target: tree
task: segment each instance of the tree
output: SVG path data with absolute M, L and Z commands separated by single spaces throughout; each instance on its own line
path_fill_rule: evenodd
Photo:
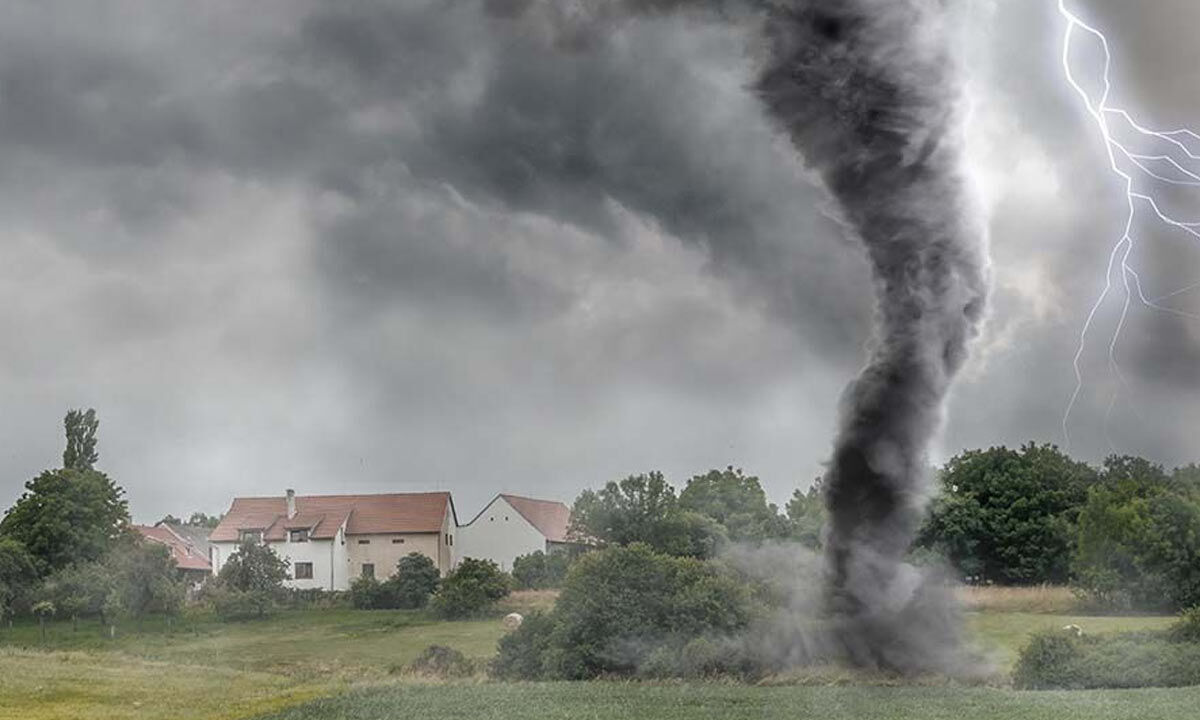
M 1169 476 L 1160 467 L 1140 458 L 1111 457 L 1105 461 L 1101 483 L 1092 489 L 1078 519 L 1078 542 L 1072 563 L 1077 585 L 1100 604 L 1119 609 L 1131 608 L 1177 610 L 1200 604 L 1200 504 L 1187 484 L 1176 481 L 1189 472 L 1186 468 Z
M 427 555 L 417 552 L 412 552 L 399 560 L 395 574 L 384 583 L 389 586 L 388 593 L 393 599 L 396 608 L 411 609 L 424 607 L 433 593 L 437 590 L 440 578 L 439 573 L 433 562 Z
M 444 618 L 455 619 L 476 615 L 491 606 L 496 601 L 508 595 L 511 591 L 509 579 L 493 561 L 473 558 L 464 558 L 458 565 L 442 582 L 431 604 L 432 608 L 436 614 Z
M 44 575 L 73 563 L 99 559 L 109 550 L 129 521 L 127 502 L 122 498 L 124 491 L 105 475 L 93 469 L 96 458 L 96 432 L 98 423 L 94 409 L 84 412 L 74 409 L 65 416 L 66 444 L 63 469 L 48 470 L 25 484 L 26 490 L 0 521 L 0 537 L 9 537 L 23 544 L 35 560 L 40 574 Z
M 17 605 L 31 592 L 37 581 L 37 570 L 35 561 L 22 544 L 12 538 L 0 538 L 0 619 L 13 614 Z
M 100 616 L 103 622 L 106 601 L 113 590 L 114 578 L 110 564 L 101 560 L 74 564 L 55 572 L 44 581 L 38 595 L 54 604 L 60 613 L 71 618 L 74 627 L 79 616 Z
M 64 419 L 67 444 L 63 454 L 63 469 L 92 470 L 98 459 L 98 453 L 96 449 L 98 424 L 95 410 L 89 408 L 86 412 L 79 410 L 69 410 Z
M 221 515 L 216 515 L 210 516 L 202 512 L 197 511 L 192 513 L 186 521 L 169 513 L 159 520 L 157 524 L 166 524 L 180 526 L 215 528 L 219 523 L 222 517 Z
M 539 550 L 529 554 L 516 557 L 513 562 L 512 574 L 517 587 L 521 589 L 544 589 L 560 587 L 566 576 L 567 572 L 577 555 L 567 552 L 554 552 L 547 554 Z
M 698 513 L 712 519 L 723 527 L 729 539 L 736 541 L 760 541 L 768 539 L 781 539 L 788 535 L 789 528 L 786 519 L 780 516 L 777 506 L 769 503 L 757 477 L 745 475 L 742 470 L 731 466 L 723 470 L 712 470 L 705 474 L 693 477 L 679 495 L 678 501 L 681 509 Z
M 787 515 L 791 526 L 790 531 L 791 537 L 807 547 L 818 550 L 823 544 L 823 535 L 827 516 L 822 479 L 817 477 L 806 491 L 797 488 L 786 506 Z
M 137 621 L 139 626 L 146 615 L 151 613 L 176 614 L 182 606 L 185 594 L 185 584 L 178 578 L 175 562 L 166 546 L 138 540 L 116 549 L 105 563 L 112 577 L 112 587 L 105 603 L 105 613 L 110 616 L 117 615 L 129 617 Z
M 219 582 L 229 588 L 240 591 L 256 591 L 275 592 L 281 589 L 283 581 L 287 579 L 290 564 L 288 560 L 280 558 L 269 546 L 248 541 L 241 544 L 222 566 L 217 578 Z
M 8 537 L 22 543 L 34 558 L 40 574 L 46 574 L 74 563 L 100 559 L 112 547 L 129 520 L 127 503 L 123 498 L 124 491 L 105 475 L 95 470 L 62 469 L 46 471 L 26 484 L 26 490 L 0 521 L 0 537 Z
M 603 545 L 626 545 L 639 541 L 668 554 L 698 557 L 710 557 L 726 535 L 718 522 L 703 515 L 681 508 L 674 490 L 658 471 L 628 477 L 618 482 L 609 482 L 599 491 L 585 490 L 575 501 L 571 515 L 570 535 Z
M 1075 537 L 1074 522 L 1085 500 L 1088 487 L 1096 481 L 1096 473 L 1090 466 L 1073 460 L 1053 446 L 1029 443 L 1016 450 L 1000 447 L 965 452 L 951 459 L 939 474 L 940 496 L 933 502 L 930 515 L 920 532 L 916 545 L 936 551 L 949 560 L 969 581 L 982 583 L 1021 584 L 1066 582 Z

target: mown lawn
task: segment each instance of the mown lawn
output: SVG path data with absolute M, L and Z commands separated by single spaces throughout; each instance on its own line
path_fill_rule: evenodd
M 262 720 L 440 720 L 444 719 L 513 720 L 554 718 L 560 720 L 818 720 L 960 720 L 964 718 L 1030 720 L 1192 720 L 1200 706 L 1200 688 L 1165 690 L 1052 692 L 1022 692 L 984 688 L 784 687 L 756 687 L 715 684 L 652 685 L 648 684 L 593 682 L 573 683 L 456 685 L 412 685 L 357 691 L 284 710 Z

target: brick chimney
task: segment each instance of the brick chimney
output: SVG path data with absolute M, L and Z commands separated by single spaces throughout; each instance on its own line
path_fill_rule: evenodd
M 295 491 L 289 488 L 286 491 L 287 519 L 292 519 L 296 514 Z

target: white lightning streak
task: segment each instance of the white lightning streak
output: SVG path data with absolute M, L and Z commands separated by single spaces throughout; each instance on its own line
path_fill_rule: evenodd
M 1163 301 L 1200 288 L 1200 282 L 1155 298 L 1148 298 L 1143 290 L 1141 278 L 1129 262 L 1136 242 L 1134 226 L 1139 206 L 1147 207 L 1160 223 L 1200 239 L 1200 221 L 1178 219 L 1164 211 L 1152 191 L 1142 191 L 1135 181 L 1135 174 L 1150 184 L 1159 183 L 1172 186 L 1200 187 L 1200 171 L 1190 169 L 1176 159 L 1200 160 L 1193 147 L 1200 148 L 1200 135 L 1188 129 L 1163 131 L 1151 129 L 1137 122 L 1127 110 L 1110 106 L 1111 82 L 1111 55 L 1107 39 L 1101 31 L 1083 21 L 1066 7 L 1066 0 L 1058 0 L 1058 10 L 1066 22 L 1063 39 L 1062 62 L 1066 80 L 1082 100 L 1104 142 L 1109 168 L 1124 186 L 1125 214 L 1123 231 L 1110 250 L 1103 288 L 1092 305 L 1080 332 L 1078 348 L 1072 360 L 1076 384 L 1061 420 L 1066 447 L 1070 447 L 1069 420 L 1084 386 L 1080 362 L 1099 309 L 1114 290 L 1113 270 L 1119 267 L 1124 299 L 1116 326 L 1108 344 L 1108 366 L 1121 387 L 1129 388 L 1117 361 L 1117 346 L 1134 299 L 1147 307 L 1189 319 L 1200 320 L 1200 316 L 1162 305 Z M 1077 80 L 1070 61 L 1072 41 L 1079 32 L 1097 39 L 1103 51 L 1101 92 L 1096 100 Z M 1109 120 L 1117 120 L 1143 141 L 1160 144 L 1161 149 L 1154 154 L 1135 153 L 1114 136 Z M 1105 416 L 1105 430 L 1107 435 L 1108 420 L 1119 394 L 1114 391 Z

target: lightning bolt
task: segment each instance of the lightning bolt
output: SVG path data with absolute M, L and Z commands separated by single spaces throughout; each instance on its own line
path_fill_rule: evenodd
M 1124 190 L 1124 228 L 1109 252 L 1104 286 L 1092 305 L 1080 332 L 1077 350 L 1072 360 L 1076 384 L 1062 418 L 1062 430 L 1068 450 L 1071 442 L 1069 427 L 1070 418 L 1085 384 L 1080 364 L 1099 309 L 1114 291 L 1122 293 L 1123 300 L 1114 331 L 1108 341 L 1108 368 L 1118 382 L 1105 413 L 1105 434 L 1121 388 L 1129 388 L 1117 359 L 1117 347 L 1134 301 L 1150 309 L 1190 319 L 1200 319 L 1200 315 L 1185 312 L 1161 303 L 1200 288 L 1197 283 L 1158 297 L 1147 297 L 1140 276 L 1129 260 L 1138 240 L 1134 228 L 1140 210 L 1149 212 L 1149 220 L 1200 239 L 1200 222 L 1180 220 L 1165 210 L 1161 197 L 1142 185 L 1160 189 L 1165 186 L 1200 187 L 1200 171 L 1189 168 L 1189 162 L 1200 161 L 1200 156 L 1191 148 L 1200 148 L 1200 136 L 1188 129 L 1154 130 L 1140 124 L 1130 112 L 1111 104 L 1111 52 L 1105 34 L 1067 9 L 1066 0 L 1058 0 L 1058 9 L 1066 24 L 1063 37 L 1062 64 L 1067 82 L 1081 99 L 1103 141 L 1109 168 Z M 1103 50 L 1102 87 L 1097 98 L 1087 91 L 1076 78 L 1070 58 L 1072 45 L 1077 36 L 1092 36 Z M 1136 152 L 1116 137 L 1119 132 L 1127 133 L 1154 150 L 1148 153 Z

